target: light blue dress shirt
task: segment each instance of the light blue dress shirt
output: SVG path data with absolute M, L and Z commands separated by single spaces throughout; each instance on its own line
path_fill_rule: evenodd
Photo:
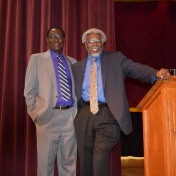
M 89 55 L 88 56 L 87 62 L 85 70 L 83 83 L 82 90 L 82 97 L 83 101 L 87 102 L 90 101 L 90 73 L 92 61 L 92 57 L 93 56 Z M 98 96 L 98 101 L 101 102 L 106 103 L 106 99 L 105 99 L 103 87 L 102 82 L 101 65 L 101 55 L 96 58 L 97 70 L 97 80 Z

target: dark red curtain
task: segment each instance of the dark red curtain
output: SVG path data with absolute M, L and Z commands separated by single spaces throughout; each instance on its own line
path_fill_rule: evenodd
M 75 58 L 75 59 L 80 60 L 87 56 L 87 52 L 81 42 L 82 34 L 88 29 L 94 27 L 99 28 L 107 34 L 107 43 L 104 49 L 110 51 L 115 50 L 115 38 L 114 15 L 114 4 L 113 0 L 41 0 L 0 0 L 0 38 L 1 42 L 0 49 L 1 54 L 0 65 L 0 175 L 5 176 L 35 176 L 37 163 L 35 126 L 30 118 L 27 114 L 25 100 L 23 95 L 25 74 L 26 68 L 30 55 L 34 53 L 45 52 L 48 48 L 46 41 L 46 31 L 53 25 L 59 25 L 66 31 L 66 43 L 64 49 L 64 53 Z M 117 169 L 120 161 L 119 146 L 118 144 L 111 153 L 110 160 L 111 176 L 116 175 L 121 171 Z
M 166 68 L 170 70 L 172 74 L 176 73 L 176 35 L 176 2 L 168 1 L 152 2 L 131 2 L 133 3 L 125 2 L 115 2 L 115 24 L 116 40 L 116 44 L 117 50 L 121 51 L 129 58 L 137 62 L 151 66 L 157 69 Z M 127 79 L 125 85 L 126 83 L 126 90 L 128 99 L 131 107 L 136 107 L 136 106 L 151 87 L 151 85 L 130 79 Z

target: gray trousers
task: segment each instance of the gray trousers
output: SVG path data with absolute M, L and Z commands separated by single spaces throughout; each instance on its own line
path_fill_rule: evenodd
M 56 157 L 57 159 L 57 164 L 58 168 L 59 176 L 76 176 L 76 170 L 77 150 L 77 146 L 75 134 L 74 121 L 74 115 L 73 108 L 69 108 L 71 109 L 63 110 L 55 109 L 53 115 L 52 114 L 52 119 L 48 124 L 41 126 L 40 126 L 36 124 L 37 140 L 38 165 L 37 171 L 37 175 L 40 176 L 54 176 L 54 164 Z

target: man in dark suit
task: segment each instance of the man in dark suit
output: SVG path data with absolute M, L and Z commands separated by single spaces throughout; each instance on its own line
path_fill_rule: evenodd
M 75 119 L 75 124 L 78 149 L 80 160 L 80 170 L 81 176 L 109 176 L 108 162 L 109 158 L 109 153 L 116 143 L 118 142 L 121 130 L 126 134 L 132 133 L 132 126 L 130 116 L 128 101 L 125 92 L 124 81 L 125 77 L 129 77 L 154 84 L 155 79 L 167 79 L 171 76 L 167 69 L 156 70 L 148 66 L 133 62 L 132 60 L 128 59 L 120 52 L 102 52 L 104 42 L 106 42 L 106 35 L 100 30 L 93 28 L 85 32 L 82 37 L 82 41 L 85 45 L 88 52 L 88 57 L 85 59 L 72 65 L 74 78 L 75 80 L 76 94 L 78 101 L 78 113 Z M 91 69 L 98 71 L 93 75 L 96 75 L 97 84 L 93 85 L 97 88 L 95 96 L 91 90 L 91 80 L 93 80 L 91 73 Z M 95 98 L 97 95 L 98 105 L 96 105 L 95 100 L 90 100 Z M 96 65 L 94 69 L 93 65 Z

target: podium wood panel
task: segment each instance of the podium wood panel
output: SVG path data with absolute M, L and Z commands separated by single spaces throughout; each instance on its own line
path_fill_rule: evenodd
M 156 83 L 137 106 L 137 109 L 142 110 L 143 120 L 144 157 L 144 170 L 145 176 L 176 176 L 176 169 L 174 169 L 176 165 L 176 77 L 172 75 L 171 79 L 165 81 L 159 80 Z

